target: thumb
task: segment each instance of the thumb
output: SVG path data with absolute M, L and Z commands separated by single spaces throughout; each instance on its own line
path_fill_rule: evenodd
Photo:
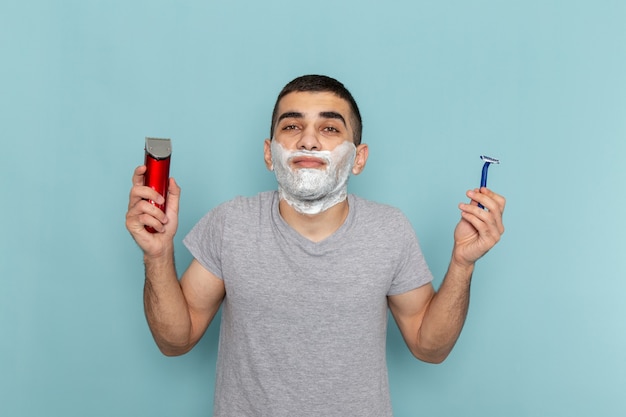
M 169 219 L 170 213 L 174 214 L 177 218 L 179 208 L 179 204 L 181 189 L 176 182 L 174 178 L 170 178 L 169 181 L 167 198 L 166 209 L 166 214 Z

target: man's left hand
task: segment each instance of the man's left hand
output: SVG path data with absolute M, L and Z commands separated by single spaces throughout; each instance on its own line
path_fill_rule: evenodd
M 505 230 L 502 219 L 506 201 L 504 197 L 483 186 L 479 189 L 469 190 L 466 195 L 471 199 L 471 203 L 462 203 L 458 205 L 461 212 L 461 220 L 456 227 L 454 234 L 454 243 L 453 262 L 466 266 L 474 263 L 490 250 L 500 239 Z M 478 207 L 479 202 L 485 209 Z

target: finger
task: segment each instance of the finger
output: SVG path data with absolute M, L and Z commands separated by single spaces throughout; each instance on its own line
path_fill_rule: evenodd
M 493 216 L 493 218 L 500 234 L 504 233 L 504 227 L 502 219 L 506 203 L 506 199 L 502 196 L 484 187 L 480 191 L 481 194 L 487 198 L 485 201 L 484 205 Z
M 162 204 L 165 202 L 165 198 L 160 194 L 156 191 L 150 187 L 141 185 L 136 185 L 131 188 L 129 199 L 129 204 L 128 208 L 129 210 L 136 205 L 141 201 L 146 200 L 155 202 L 157 204 Z
M 127 218 L 126 224 L 127 228 L 131 234 L 135 237 L 144 235 L 147 236 L 152 235 L 145 228 L 146 226 L 151 227 L 158 232 L 162 232 L 164 228 L 164 224 L 156 218 L 145 213 L 142 213 L 132 217 Z
M 145 219 L 145 215 L 154 218 L 158 221 L 162 223 L 166 223 L 167 219 L 164 212 L 161 209 L 150 202 L 144 199 L 142 199 L 129 209 L 127 214 L 127 218 L 131 219 Z M 146 225 L 145 221 L 140 220 L 140 223 Z
M 463 217 L 467 220 L 479 231 L 485 228 L 487 224 L 490 220 L 489 212 L 477 206 L 477 202 L 474 200 L 468 204 L 469 203 L 460 203 L 459 208 Z
M 142 226 L 140 232 L 140 233 L 144 233 L 154 234 L 147 231 L 144 227 L 150 227 L 158 233 L 162 233 L 165 229 L 165 222 L 166 224 L 165 217 L 163 221 L 158 218 L 150 215 L 145 212 L 138 217 L 139 222 Z
M 470 204 L 476 206 L 480 205 L 484 206 L 484 199 L 481 195 L 480 189 L 476 188 L 477 189 L 469 190 L 466 192 L 466 196 L 471 199 Z
M 144 176 L 147 169 L 146 165 L 142 165 L 137 167 L 134 171 L 133 175 L 132 180 L 133 185 L 143 185 L 144 183 Z
M 505 199 L 502 197 L 484 187 L 483 188 L 471 190 L 467 191 L 467 196 L 481 205 L 486 209 L 490 211 L 496 211 L 501 214 L 504 209 Z
M 500 212 L 503 212 L 506 205 L 506 199 L 501 195 L 500 195 L 485 187 L 482 187 L 479 191 L 480 191 L 480 193 L 485 195 L 494 200 L 497 204 Z
M 492 199 L 483 195 L 474 196 L 474 199 L 479 201 L 486 209 L 481 208 L 474 203 L 466 204 L 461 203 L 459 207 L 466 216 L 463 217 L 469 221 L 479 232 L 488 233 L 492 233 L 486 229 L 491 228 L 499 235 L 503 233 L 504 229 L 502 222 L 502 214 L 497 205 Z
M 487 211 L 470 204 L 460 204 L 462 218 L 472 225 L 478 234 L 479 241 L 482 242 L 481 246 L 485 252 L 492 248 L 500 239 L 501 235 L 496 224 L 493 220 L 493 216 Z
M 128 208 L 129 210 L 139 201 L 143 199 L 153 199 L 158 198 L 152 193 L 143 187 L 144 185 L 144 175 L 147 169 L 145 165 L 140 166 L 136 167 L 133 173 L 132 180 L 133 187 L 131 187 L 129 198 L 129 203 Z
M 174 178 L 170 178 L 169 181 L 167 198 L 166 211 L 168 213 L 173 212 L 177 217 L 179 206 L 181 189 L 176 182 Z

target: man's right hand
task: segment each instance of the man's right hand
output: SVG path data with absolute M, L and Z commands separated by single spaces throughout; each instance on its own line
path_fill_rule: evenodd
M 178 224 L 178 213 L 180 194 L 180 188 L 172 177 L 169 180 L 168 195 L 164 197 L 150 187 L 144 185 L 144 176 L 147 168 L 143 164 L 135 169 L 132 180 L 133 185 L 130 192 L 128 211 L 126 215 L 126 227 L 136 242 L 143 251 L 145 256 L 152 257 L 159 257 L 173 250 L 173 238 L 176 232 Z M 162 204 L 165 198 L 167 199 L 165 212 L 151 204 L 149 200 Z M 144 226 L 149 226 L 156 230 L 156 233 L 149 233 Z

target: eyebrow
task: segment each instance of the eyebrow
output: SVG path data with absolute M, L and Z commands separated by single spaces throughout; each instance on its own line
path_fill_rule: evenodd
M 338 119 L 347 127 L 345 119 L 340 113 L 332 111 L 326 111 L 318 113 L 320 117 L 328 119 Z M 300 112 L 285 112 L 278 117 L 277 123 L 284 119 L 288 118 L 292 118 L 299 119 L 304 118 L 304 114 Z
M 297 118 L 295 119 L 303 118 L 304 116 L 302 113 L 298 112 L 286 112 L 282 114 L 281 114 L 278 119 L 277 122 L 279 122 L 284 119 L 289 118 Z
M 321 112 L 319 115 L 323 118 L 332 119 L 336 119 L 341 120 L 345 127 L 348 127 L 344 118 L 340 113 L 332 111 L 328 111 L 326 112 Z

